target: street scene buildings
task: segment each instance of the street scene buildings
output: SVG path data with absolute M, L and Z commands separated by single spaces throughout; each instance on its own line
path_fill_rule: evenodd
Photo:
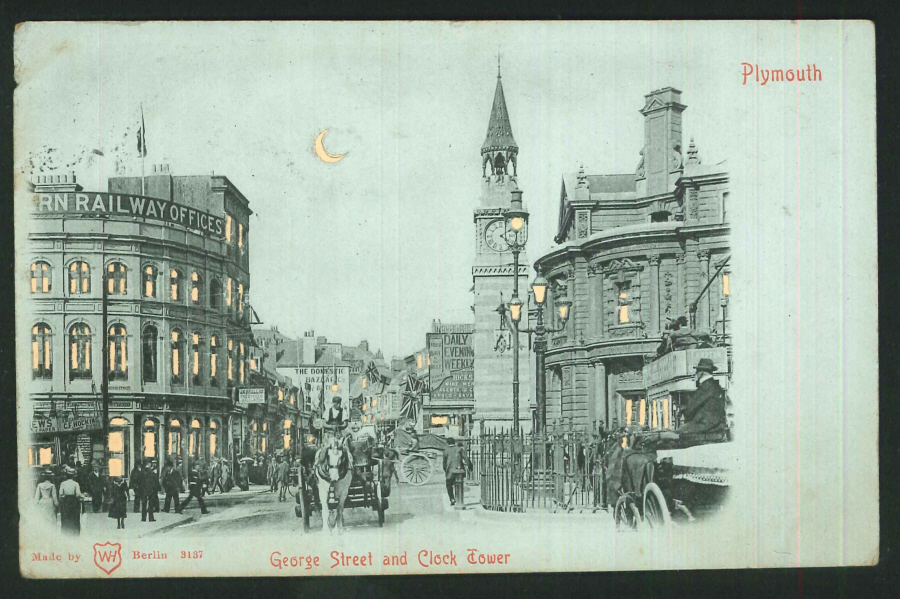
M 417 333 L 416 352 L 390 357 L 364 339 L 350 346 L 309 329 L 298 335 L 279 332 L 279 314 L 262 314 L 250 300 L 278 290 L 251 277 L 251 219 L 254 203 L 226 175 L 175 175 L 167 164 L 153 164 L 148 174 L 109 177 L 104 191 L 84 188 L 74 174 L 34 174 L 29 192 L 33 203 L 23 265 L 27 268 L 31 379 L 22 387 L 31 419 L 27 459 L 35 480 L 77 477 L 85 489 L 100 489 L 110 480 L 127 480 L 135 495 L 147 494 L 134 477 L 161 477 L 163 496 L 173 474 L 158 474 L 169 463 L 200 500 L 210 486 L 239 503 L 257 501 L 263 491 L 289 488 L 295 514 L 308 530 L 311 513 L 329 511 L 310 490 L 306 449 L 322 450 L 336 429 L 369 447 L 347 446 L 355 464 L 369 468 L 354 477 L 347 505 L 372 505 L 384 525 L 391 483 L 412 488 L 446 476 L 450 506 L 466 508 L 464 493 L 487 509 L 517 512 L 547 508 L 615 511 L 615 523 L 636 527 L 639 520 L 668 521 L 670 509 L 694 517 L 673 495 L 672 462 L 664 462 L 653 488 L 625 489 L 610 486 L 608 473 L 621 468 L 622 451 L 638 451 L 652 433 L 653 450 L 678 449 L 679 429 L 697 418 L 694 396 L 706 380 L 713 379 L 716 419 L 700 445 L 730 441 L 724 413 L 732 371 L 729 326 L 729 177 L 724 161 L 701 156 L 700 146 L 682 132 L 682 91 L 669 87 L 648 91 L 640 108 L 644 132 L 636 169 L 629 173 L 591 174 L 582 167 L 560 176 L 556 245 L 538 255 L 529 252 L 529 201 L 512 119 L 499 69 L 483 144 L 466 150 L 480 172 L 480 192 L 474 212 L 474 263 L 458 267 L 471 270 L 472 316 L 468 322 L 432 322 L 431 328 Z M 704 480 L 727 486 L 722 469 L 705 460 Z M 274 233 L 252 226 L 253 240 Z M 455 471 L 441 455 L 461 460 Z

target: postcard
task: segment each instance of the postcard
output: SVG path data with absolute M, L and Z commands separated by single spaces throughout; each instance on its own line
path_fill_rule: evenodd
M 29 578 L 78 578 L 381 575 L 875 565 L 879 560 L 875 57 L 873 24 L 865 21 L 709 22 L 28 22 L 15 30 L 15 180 L 18 472 L 21 574 Z

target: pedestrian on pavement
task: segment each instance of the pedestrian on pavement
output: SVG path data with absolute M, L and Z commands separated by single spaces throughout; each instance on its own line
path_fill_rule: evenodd
M 238 485 L 241 491 L 245 491 L 249 490 L 249 483 L 250 469 L 248 464 L 250 463 L 249 459 L 242 459 L 239 466 Z
M 124 521 L 127 516 L 127 506 L 129 498 L 129 489 L 125 480 L 121 477 L 117 477 L 113 480 L 111 492 L 111 502 L 108 514 L 108 517 L 117 520 L 117 529 L 125 529 Z
M 232 468 L 230 461 L 223 459 L 222 464 L 221 476 L 222 478 L 222 492 L 229 492 L 233 485 Z
M 101 512 L 104 495 L 104 487 L 102 479 L 100 475 L 100 469 L 99 464 L 93 463 L 92 470 L 89 476 L 86 490 L 91 494 L 91 505 L 93 514 Z
M 183 487 L 183 479 L 181 473 L 175 468 L 171 459 L 168 459 L 162 475 L 162 485 L 166 495 L 164 502 L 163 511 L 169 514 L 171 501 L 174 497 L 174 506 L 177 513 L 181 513 L 180 499 L 179 494 Z
M 55 528 L 56 522 L 56 516 L 59 505 L 58 497 L 56 488 L 52 480 L 52 471 L 45 469 L 40 476 L 40 482 L 37 486 L 35 494 L 35 501 L 46 522 Z
M 280 457 L 278 459 L 278 463 L 275 469 L 275 474 L 276 482 L 279 486 L 279 501 L 286 501 L 286 493 L 289 482 L 289 465 L 287 460 Z
M 132 470 L 128 485 L 131 490 L 134 494 L 134 513 L 138 513 L 141 508 L 140 496 L 141 498 L 140 490 L 142 483 L 141 479 L 143 475 L 143 466 L 142 462 L 138 460 Z
M 446 480 L 446 486 L 451 505 L 455 505 L 458 500 L 464 507 L 464 483 L 466 468 L 470 463 L 463 447 L 457 444 L 453 436 L 447 439 L 448 446 L 443 455 L 443 468 L 445 472 Z
M 276 465 L 273 456 L 268 456 L 267 460 L 266 471 L 266 479 L 269 486 L 269 492 L 274 492 L 277 486 L 276 473 Z
M 201 483 L 201 496 L 209 495 L 209 470 L 204 459 L 199 459 L 199 467 Z
M 209 514 L 207 508 L 202 496 L 203 481 L 204 473 L 199 462 L 189 472 L 188 478 L 189 486 L 189 495 L 185 502 L 178 513 L 182 513 L 185 508 L 190 504 L 192 498 L 196 498 L 201 510 L 201 514 Z
M 222 460 L 212 457 L 212 464 L 210 470 L 210 481 L 209 494 L 215 493 L 216 489 L 219 488 L 220 494 L 223 490 L 222 471 Z
M 61 530 L 65 534 L 80 536 L 80 528 L 81 502 L 83 498 L 79 484 L 75 480 L 76 471 L 72 467 L 67 465 L 63 469 L 63 475 L 64 479 L 60 485 L 58 490 Z
M 154 514 L 159 511 L 159 498 L 160 484 L 158 475 L 153 464 L 149 462 L 144 471 L 142 478 L 142 484 L 140 489 L 141 495 L 141 517 L 142 521 L 148 521 L 148 514 L 150 523 L 155 521 Z

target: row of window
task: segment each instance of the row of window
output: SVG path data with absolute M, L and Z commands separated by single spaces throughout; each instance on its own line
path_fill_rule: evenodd
M 244 284 L 231 277 L 226 277 L 225 285 L 216 277 L 209 282 L 209 300 L 211 308 L 220 309 L 224 300 L 224 305 L 241 313 L 244 308 Z M 169 273 L 168 298 L 174 302 L 185 302 L 185 288 L 189 285 L 189 302 L 194 305 L 203 305 L 205 288 L 203 278 L 198 271 L 192 271 L 189 284 L 181 270 L 171 269 Z M 91 269 L 87 262 L 75 261 L 68 266 L 68 291 L 70 295 L 88 294 L 91 290 Z M 107 265 L 107 294 L 112 295 L 127 296 L 128 292 L 127 266 L 119 262 L 113 262 Z M 49 262 L 37 261 L 31 264 L 31 294 L 49 293 L 52 287 L 51 278 L 52 270 Z M 156 298 L 160 297 L 159 280 L 159 271 L 155 265 L 145 265 L 141 271 L 141 296 L 145 298 Z
M 223 375 L 220 362 L 220 353 L 223 349 L 226 362 L 224 375 L 229 383 L 245 384 L 248 369 L 244 343 L 229 337 L 224 348 L 218 335 L 209 336 L 208 344 L 199 331 L 192 332 L 188 338 L 181 329 L 173 329 L 170 334 L 168 360 L 172 384 L 185 384 L 189 379 L 193 385 L 200 385 L 207 381 L 210 386 L 219 386 Z M 68 333 L 69 364 L 68 371 L 70 380 L 92 378 L 91 346 L 93 333 L 87 324 L 77 323 L 70 327 Z M 129 340 L 126 328 L 123 324 L 112 324 L 108 330 L 108 371 L 110 380 L 127 381 L 129 376 L 128 362 Z M 52 348 L 52 330 L 46 323 L 38 323 L 32 327 L 32 357 L 33 379 L 52 379 L 53 373 Z M 158 361 L 160 336 L 157 327 L 149 325 L 142 330 L 140 347 L 141 380 L 145 383 L 158 383 L 160 375 Z

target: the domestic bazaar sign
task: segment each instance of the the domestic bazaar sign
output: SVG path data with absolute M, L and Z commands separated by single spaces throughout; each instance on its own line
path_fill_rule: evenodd
M 63 214 L 99 216 L 124 216 L 137 217 L 172 223 L 186 228 L 200 231 L 216 237 L 223 238 L 225 234 L 225 225 L 224 218 L 184 205 L 161 199 L 135 195 L 101 192 L 71 192 L 67 193 L 50 193 L 32 194 L 36 214 Z

